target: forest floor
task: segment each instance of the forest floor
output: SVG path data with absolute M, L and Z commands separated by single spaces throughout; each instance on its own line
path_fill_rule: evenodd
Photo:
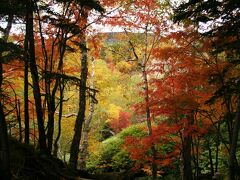
M 10 162 L 11 168 L 12 180 L 90 180 L 94 179 L 99 180 L 126 180 L 135 179 L 134 174 L 123 172 L 112 172 L 99 174 L 91 175 L 86 172 L 76 171 L 69 169 L 66 163 L 61 160 L 51 156 L 44 155 L 36 151 L 32 146 L 23 144 L 16 140 L 12 138 L 9 139 L 10 155 Z
M 81 178 L 78 172 L 72 171 L 68 168 L 66 164 L 64 163 L 59 159 L 55 158 L 52 156 L 47 156 L 35 151 L 33 147 L 28 145 L 23 144 L 14 139 L 10 139 L 9 141 L 10 147 L 10 158 L 12 178 L 14 180 L 65 180 L 63 179 L 70 180 L 86 180 L 88 179 Z

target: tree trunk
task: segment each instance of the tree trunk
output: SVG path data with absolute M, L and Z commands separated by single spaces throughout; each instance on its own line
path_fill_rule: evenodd
M 47 105 L 48 109 L 48 119 L 47 128 L 48 126 L 47 133 L 47 144 L 48 152 L 51 153 L 52 151 L 53 140 L 54 128 L 54 121 L 55 105 L 55 96 L 52 96 L 51 94 L 47 94 L 51 97 L 49 97 L 48 106 Z
M 86 160 L 88 153 L 88 136 L 90 129 L 90 125 L 94 111 L 94 101 L 93 96 L 94 98 L 94 94 L 93 92 L 89 92 L 91 93 L 89 101 L 90 105 L 89 106 L 89 114 L 85 121 L 83 129 L 82 138 L 82 143 L 80 147 L 80 160 L 79 162 L 80 166 L 80 170 L 84 170 L 86 166 Z M 94 60 L 92 57 L 92 71 L 90 79 L 90 88 L 93 89 L 94 89 L 94 68 L 95 68 L 94 64 Z
M 54 147 L 53 156 L 56 157 L 57 157 L 58 149 L 59 149 L 58 144 L 58 142 L 61 136 L 61 122 L 62 118 L 63 104 L 63 98 L 64 98 L 63 94 L 64 88 L 64 84 L 60 85 L 62 84 L 59 85 L 60 91 L 60 99 L 58 119 L 58 131 L 57 136 L 54 143 Z
M 152 134 L 152 129 L 150 113 L 149 100 L 149 94 L 148 81 L 147 74 L 145 69 L 145 65 L 142 65 L 142 73 L 144 84 L 145 103 L 146 117 L 147 126 L 148 130 L 148 135 L 151 136 Z M 157 179 L 157 164 L 155 163 L 157 152 L 154 146 L 154 144 L 153 143 L 151 147 L 152 157 L 152 177 L 153 179 Z
M 28 51 L 30 63 L 30 67 L 31 75 L 33 83 L 33 91 L 35 103 L 36 112 L 38 125 L 39 141 L 39 145 L 40 151 L 44 152 L 42 153 L 47 153 L 46 137 L 44 127 L 43 113 L 42 108 L 41 95 L 39 83 L 38 71 L 36 62 L 35 57 L 34 35 L 33 30 L 33 12 L 34 2 L 31 0 L 29 0 L 26 6 L 27 8 L 26 30 L 26 37 L 28 45 Z
M 193 179 L 192 172 L 192 167 L 191 163 L 192 159 L 191 151 L 192 137 L 191 133 L 187 133 L 189 134 L 182 134 L 182 151 L 183 169 L 183 180 L 191 180 Z M 189 115 L 189 119 L 186 125 L 184 126 L 188 127 L 194 123 L 193 115 Z M 184 131 L 186 131 L 185 129 Z
M 215 176 L 214 175 L 214 167 L 213 162 L 212 158 L 213 160 L 211 146 L 209 140 L 207 143 L 207 146 L 209 154 L 209 160 L 211 172 L 211 177 Z
M 12 179 L 11 178 L 10 169 L 9 147 L 8 138 L 7 128 L 4 111 L 3 110 L 2 99 L 0 99 L 0 173 L 2 178 L 8 180 Z M 2 59 L 0 56 L 0 97 L 2 97 L 2 84 L 3 76 Z
M 236 173 L 239 169 L 238 164 L 236 157 L 236 153 L 238 137 L 240 126 L 240 94 L 238 97 L 238 103 L 237 107 L 235 120 L 234 127 L 232 135 L 232 142 L 230 148 L 229 166 L 229 180 L 235 180 Z M 238 175 L 238 177 L 237 180 L 239 177 Z
M 193 179 L 192 176 L 191 158 L 191 149 L 192 137 L 189 135 L 185 137 L 183 137 L 183 148 L 182 152 L 183 162 L 183 180 L 191 180 Z
M 4 112 L 3 108 L 2 99 L 2 87 L 3 79 L 2 52 L 0 52 L 0 98 L 1 96 L 0 103 L 0 153 L 0 170 L 1 178 L 5 180 L 9 180 L 11 179 L 10 164 L 10 157 L 9 146 L 8 137 L 7 126 Z M 7 42 L 10 32 L 12 25 L 13 19 L 13 15 L 9 15 L 8 17 L 8 21 L 7 26 L 5 29 L 4 35 L 3 38 L 4 41 Z
M 53 88 L 52 87 L 52 91 L 50 91 L 51 82 L 47 79 L 46 80 L 47 84 L 46 85 L 46 92 L 48 108 L 48 130 L 47 134 L 48 146 L 48 150 L 51 154 L 52 150 L 53 143 L 54 127 L 54 116 L 56 109 L 56 101 L 55 103 L 56 94 L 59 87 L 61 89 L 60 81 L 61 81 L 59 77 L 56 77 L 56 81 Z M 67 35 L 65 34 L 63 35 L 62 36 L 62 42 L 60 47 L 59 48 L 60 55 L 59 59 L 58 68 L 58 73 L 63 73 L 63 60 L 66 49 L 66 41 Z M 62 94 L 62 98 L 63 98 L 63 88 L 61 91 L 60 89 L 60 94 Z M 58 124 L 61 123 L 61 119 L 60 119 Z M 50 68 L 50 72 L 52 72 L 52 68 Z M 61 106 L 63 102 L 60 102 L 60 104 Z M 50 66 L 52 66 L 52 61 L 51 64 Z
M 220 138 L 220 122 L 218 122 L 217 130 L 217 134 L 216 149 L 215 164 L 215 172 L 218 172 L 218 160 L 219 152 Z
M 194 168 L 193 179 L 194 179 L 198 180 L 199 178 L 200 171 L 199 170 L 199 147 L 200 141 L 198 136 L 194 138 L 192 138 L 192 143 L 191 147 L 192 147 L 191 149 L 192 153 L 191 155 L 192 161 L 194 164 Z M 196 152 L 195 150 L 196 148 Z
M 24 118 L 25 132 L 24 130 L 25 134 L 24 139 L 25 144 L 29 144 L 29 135 L 30 131 L 29 126 L 29 112 L 28 95 L 28 66 L 29 59 L 28 54 L 25 59 L 24 80 Z M 27 48 L 25 45 L 25 50 L 27 50 Z
M 29 82 L 28 79 L 29 59 L 29 56 L 28 51 L 29 47 L 28 45 L 28 41 L 27 34 L 24 41 L 24 44 L 25 57 L 24 66 L 24 119 L 25 131 L 24 142 L 25 144 L 29 144 L 29 135 L 30 131 L 29 126 L 29 99 L 28 94 L 29 96 L 28 85 Z M 26 29 L 29 29 L 28 24 L 26 21 Z M 28 14 L 27 12 L 26 15 L 26 19 L 29 19 Z
M 55 94 L 51 94 L 51 81 L 46 75 L 45 78 L 45 96 L 47 104 L 48 112 L 47 132 L 46 136 L 47 144 L 47 150 L 50 155 L 52 151 L 53 138 L 54 130 L 54 123 L 55 103 Z M 43 68 L 45 73 L 49 72 L 52 73 L 53 67 L 53 61 L 52 61 L 54 54 L 54 50 L 52 49 L 51 56 L 51 58 L 48 58 L 48 54 L 46 48 L 44 36 L 42 31 L 42 27 L 40 13 L 39 9 L 37 6 L 36 10 L 38 18 L 39 32 L 41 40 L 42 54 L 43 52 L 44 62 L 44 66 Z M 49 66 L 49 59 L 51 59 L 50 64 L 50 69 Z M 57 89 L 57 86 L 56 86 L 52 89 Z M 57 32 L 56 36 L 58 37 L 59 34 Z M 54 47 L 54 43 L 53 42 L 52 47 L 53 48 Z M 45 106 L 45 103 L 44 101 L 43 106 Z M 43 109 L 44 112 L 45 108 L 45 107 L 41 109 Z M 57 81 L 56 84 L 58 84 Z
M 8 137 L 7 131 L 7 127 L 5 117 L 3 110 L 3 107 L 1 101 L 0 102 L 0 153 L 1 151 L 0 158 L 0 173 L 2 178 L 8 180 L 10 180 L 11 179 L 10 168 L 9 148 Z M 1 67 L 1 62 L 0 65 Z M 1 69 L 0 72 L 1 74 Z
M 16 99 L 16 111 L 17 119 L 19 127 L 19 142 L 22 142 L 22 131 L 21 116 L 20 101 L 21 100 Z
M 145 29 L 145 46 L 144 55 L 142 59 L 140 58 L 139 57 L 133 43 L 129 40 L 130 47 L 141 70 L 144 86 L 144 94 L 145 104 L 146 120 L 148 131 L 148 135 L 151 136 L 152 134 L 151 115 L 149 104 L 149 92 L 148 79 L 146 69 L 146 65 L 148 61 L 150 56 L 147 51 L 148 49 L 148 26 L 146 26 Z M 155 161 L 156 159 L 157 152 L 154 146 L 154 144 L 151 145 L 152 159 L 152 163 L 151 161 L 152 169 L 152 177 L 153 179 L 157 179 L 157 165 Z M 125 29 L 125 33 L 128 37 L 128 33 Z
M 82 32 L 80 35 L 80 41 L 81 59 L 81 73 L 80 77 L 81 79 L 80 83 L 79 98 L 79 108 L 77 118 L 75 124 L 74 134 L 72 142 L 70 149 L 70 157 L 69 164 L 72 169 L 77 169 L 77 163 L 79 151 L 79 147 L 81 138 L 82 128 L 85 119 L 86 99 L 86 86 L 88 70 L 87 57 L 87 50 L 86 43 L 85 30 L 82 30 Z M 85 20 L 85 24 L 87 23 L 87 19 L 88 15 L 87 11 L 84 11 L 84 9 L 81 15 Z

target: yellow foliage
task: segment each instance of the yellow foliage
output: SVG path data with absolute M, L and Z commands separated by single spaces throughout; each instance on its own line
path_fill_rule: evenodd
M 122 110 L 122 108 L 121 107 L 114 104 L 110 104 L 108 107 L 107 113 L 108 113 L 109 118 L 113 119 L 112 118 L 114 119 L 118 117 L 120 110 Z
M 125 72 L 125 73 L 129 72 L 132 68 L 132 65 L 130 63 L 123 61 L 121 61 L 117 63 L 116 68 L 121 72 Z

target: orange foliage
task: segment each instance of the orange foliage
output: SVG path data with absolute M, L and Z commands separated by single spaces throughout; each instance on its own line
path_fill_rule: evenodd
M 115 131 L 114 132 L 118 133 L 123 129 L 129 126 L 130 124 L 130 114 L 126 112 L 122 111 L 120 111 L 119 114 L 118 118 L 115 119 L 110 122 L 110 124 L 111 128 Z

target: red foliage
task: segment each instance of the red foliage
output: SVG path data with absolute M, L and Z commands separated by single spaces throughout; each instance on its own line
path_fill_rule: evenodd
M 130 124 L 130 119 L 131 115 L 127 112 L 123 111 L 120 111 L 119 114 L 118 118 L 115 119 L 110 122 L 110 125 L 113 130 L 117 133 L 118 133 L 123 129 L 129 126 Z
M 170 127 L 167 123 L 163 123 L 158 125 L 158 126 L 153 128 L 153 131 L 151 136 L 138 137 L 129 136 L 125 138 L 125 142 L 124 146 L 127 151 L 129 152 L 130 156 L 135 162 L 135 170 L 139 169 L 144 166 L 149 165 L 150 167 L 153 160 L 159 167 L 163 167 L 171 165 L 171 164 L 179 154 L 180 151 L 178 147 L 179 139 L 177 138 L 173 138 L 171 137 L 176 137 L 176 133 L 179 129 L 179 127 L 175 125 Z M 157 159 L 152 160 L 151 152 L 150 154 L 152 145 L 154 145 L 157 151 Z M 170 150 L 164 150 L 160 147 L 167 146 L 171 147 Z
M 175 144 L 172 148 L 171 152 L 164 153 L 158 150 L 157 160 L 156 161 L 159 166 L 165 166 L 169 165 L 180 152 L 184 150 L 180 139 L 189 136 L 200 138 L 205 134 L 206 134 L 209 128 L 209 119 L 200 117 L 199 114 L 200 110 L 205 106 L 204 102 L 210 97 L 212 96 L 213 91 L 212 87 L 208 84 L 208 67 L 205 63 L 205 59 L 201 59 L 195 48 L 188 42 L 194 42 L 194 38 L 198 39 L 194 34 L 180 33 L 174 33 L 167 38 L 165 38 L 167 46 L 157 47 L 153 50 L 153 54 L 155 61 L 149 73 L 151 78 L 149 81 L 149 90 L 148 92 L 150 101 L 149 106 L 152 114 L 158 119 L 157 117 L 165 117 L 165 122 L 153 129 L 153 135 L 139 139 L 130 136 L 126 141 L 126 145 L 131 157 L 139 163 L 150 163 L 147 161 L 151 161 L 150 149 L 152 145 L 167 145 L 171 142 L 175 142 Z M 139 102 L 135 107 L 139 113 L 144 113 L 145 104 Z
M 101 23 L 104 25 L 109 25 L 113 27 L 122 27 L 127 29 L 132 28 L 136 30 L 143 30 L 146 26 L 147 25 L 154 27 L 155 32 L 160 31 L 160 28 L 165 25 L 164 23 L 164 19 L 163 17 L 159 17 L 161 13 L 155 10 L 157 9 L 161 10 L 160 4 L 158 1 L 154 0 L 137 0 L 133 1 L 125 0 L 116 0 L 118 1 L 110 0 L 102 0 L 101 3 L 107 10 L 110 9 L 107 14 L 111 17 L 115 17 L 113 18 L 104 18 Z M 116 9 L 115 11 L 113 10 Z

